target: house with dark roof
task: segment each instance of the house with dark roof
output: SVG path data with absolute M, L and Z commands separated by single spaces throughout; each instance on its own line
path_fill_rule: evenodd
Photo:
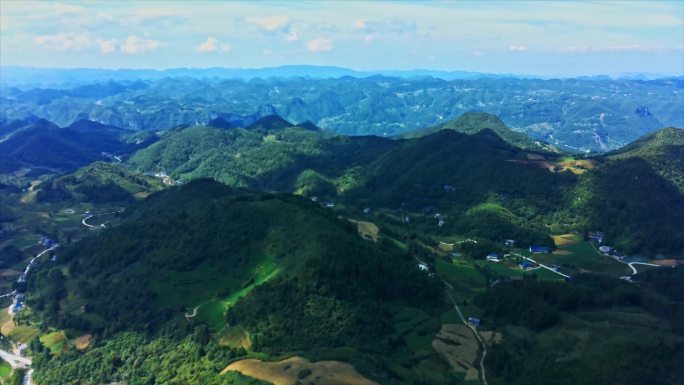
M 604 238 L 604 233 L 599 231 L 594 231 L 596 232 L 589 232 L 588 236 L 589 238 L 590 239 L 595 241 L 599 243 L 602 243 Z
M 543 254 L 550 253 L 550 248 L 545 246 L 534 246 L 534 245 L 529 247 L 529 251 L 535 254 Z
M 481 323 L 481 321 L 479 318 L 469 317 L 468 320 L 468 324 L 473 325 L 471 326 L 479 327 Z

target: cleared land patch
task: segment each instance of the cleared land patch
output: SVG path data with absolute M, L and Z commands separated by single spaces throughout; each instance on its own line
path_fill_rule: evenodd
M 512 159 L 507 161 L 511 162 L 524 164 L 546 169 L 552 173 L 569 171 L 578 175 L 594 168 L 597 163 L 593 160 L 567 160 L 553 161 L 541 159 L 530 159 L 528 154 L 528 159 L 524 160 L 518 159 Z
M 445 358 L 456 372 L 464 373 L 466 380 L 478 380 L 478 371 L 475 367 L 479 349 L 479 344 L 472 332 L 466 325 L 460 324 L 443 324 L 439 333 L 432 342 L 432 347 Z
M 365 239 L 369 239 L 375 242 L 378 240 L 379 229 L 377 225 L 371 222 L 367 221 L 359 221 L 350 219 L 350 221 L 356 224 L 359 235 Z
M 579 243 L 581 240 L 579 235 L 575 234 L 561 234 L 559 235 L 554 235 L 553 238 L 554 242 L 557 247 L 563 247 L 568 246 Z
M 301 357 L 296 356 L 277 362 L 267 362 L 256 359 L 248 359 L 237 361 L 224 368 L 221 375 L 231 371 L 237 371 L 244 375 L 273 383 L 275 385 L 293 385 L 300 381 L 305 384 L 311 382 L 317 385 L 378 385 L 377 383 L 366 378 L 356 371 L 352 365 L 338 361 L 327 361 L 311 362 Z
M 245 349 L 251 349 L 252 343 L 249 334 L 246 329 L 241 326 L 228 326 L 223 329 L 219 335 L 219 344 L 223 346 L 229 346 L 235 348 L 243 347 Z
M 85 334 L 80 336 L 73 339 L 72 343 L 74 347 L 78 350 L 82 350 L 87 349 L 90 345 L 91 340 L 93 335 L 89 334 Z
M 225 314 L 227 309 L 236 303 L 239 299 L 244 297 L 256 287 L 275 277 L 281 271 L 270 257 L 266 262 L 256 267 L 250 276 L 254 277 L 245 285 L 241 289 L 234 292 L 224 298 L 211 300 L 198 306 L 193 310 L 198 320 L 206 323 L 214 330 L 221 330 L 225 324 Z M 188 318 L 195 318 L 191 317 L 186 316 Z

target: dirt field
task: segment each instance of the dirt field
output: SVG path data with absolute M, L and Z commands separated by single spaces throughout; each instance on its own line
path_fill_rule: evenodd
M 555 235 L 553 236 L 554 242 L 557 247 L 561 247 L 568 246 L 579 243 L 580 240 L 578 235 L 576 234 L 562 234 L 560 235 Z
M 664 259 L 662 260 L 656 260 L 652 261 L 652 263 L 663 266 L 676 266 L 684 264 L 681 260 L 673 259 Z
M 451 366 L 457 372 L 465 373 L 465 380 L 478 380 L 478 371 L 475 367 L 479 348 L 479 345 L 471 330 L 466 326 L 462 324 L 443 324 L 439 333 L 433 341 L 432 346 L 437 352 L 444 356 Z
M 379 385 L 375 382 L 367 379 L 357 372 L 352 365 L 337 361 L 327 361 L 311 362 L 301 357 L 292 357 L 278 362 L 266 362 L 255 359 L 246 359 L 235 362 L 225 368 L 221 374 L 231 371 L 237 371 L 247 376 L 270 382 L 276 385 L 293 385 L 298 381 L 308 384 L 323 385 Z M 299 373 L 308 368 L 312 373 L 299 379 Z
M 379 230 L 378 226 L 371 222 L 364 221 L 349 220 L 357 225 L 357 229 L 359 233 L 363 238 L 370 239 L 375 242 L 377 241 Z
M 503 337 L 501 333 L 499 332 L 486 331 L 483 331 L 479 332 L 484 341 L 487 345 L 488 346 L 501 343 Z
M 249 334 L 244 328 L 238 326 L 236 327 L 227 327 L 222 330 L 219 337 L 219 344 L 223 346 L 228 346 L 236 348 L 241 347 L 248 349 L 251 347 L 252 343 L 250 339 Z
M 543 160 L 538 160 L 528 159 L 526 160 L 515 159 L 507 161 L 511 162 L 525 164 L 546 169 L 551 172 L 560 172 L 569 171 L 575 174 L 581 174 L 595 167 L 595 161 L 591 160 L 577 160 L 558 162 Z
M 86 334 L 73 339 L 72 343 L 74 347 L 78 350 L 83 350 L 89 347 L 92 338 L 92 334 Z
M 552 252 L 554 253 L 552 254 L 559 255 L 572 255 L 572 252 L 567 250 L 556 250 Z
M 4 336 L 8 336 L 15 326 L 13 322 L 9 313 L 9 307 L 5 308 L 0 308 L 0 333 Z

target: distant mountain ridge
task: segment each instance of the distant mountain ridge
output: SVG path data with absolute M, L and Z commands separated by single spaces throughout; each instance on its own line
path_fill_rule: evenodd
M 648 133 L 667 126 L 684 126 L 684 80 L 675 79 L 641 80 L 612 80 L 485 78 L 445 80 L 431 77 L 409 77 L 374 76 L 364 77 L 343 76 L 335 78 L 302 77 L 241 79 L 174 77 L 135 81 L 106 81 L 67 86 L 63 89 L 37 88 L 0 88 L 0 122 L 25 119 L 33 116 L 47 119 L 65 127 L 82 118 L 134 130 L 158 130 L 185 125 L 206 125 L 219 117 L 234 126 L 245 127 L 268 115 L 278 115 L 291 122 L 309 121 L 326 131 L 348 135 L 398 136 L 429 127 L 440 126 L 468 112 L 484 112 L 498 116 L 507 126 L 565 150 L 605 152 L 616 149 Z
M 116 81 L 157 80 L 167 77 L 226 78 L 252 79 L 257 78 L 285 78 L 294 77 L 315 78 L 366 77 L 379 75 L 406 78 L 423 77 L 430 77 L 448 80 L 462 79 L 523 78 L 545 79 L 572 78 L 600 81 L 614 79 L 644 80 L 667 79 L 684 79 L 684 75 L 634 73 L 614 75 L 574 76 L 537 76 L 530 74 L 492 73 L 456 70 L 413 69 L 399 70 L 395 69 L 359 70 L 335 66 L 299 65 L 285 65 L 281 66 L 257 68 L 237 68 L 221 67 L 199 68 L 172 68 L 160 70 L 144 69 L 64 68 L 44 68 L 17 66 L 2 66 L 4 75 L 0 82 L 4 86 L 50 86 L 72 84 L 87 82 Z
M 22 121 L 18 124 L 10 124 L 2 127 L 3 136 L 0 136 L 0 172 L 11 173 L 24 168 L 30 169 L 33 176 L 56 171 L 63 172 L 69 172 L 98 160 L 108 159 L 113 161 L 115 156 L 120 156 L 135 151 L 140 145 L 126 142 L 126 136 L 134 133 L 117 127 L 87 120 L 80 120 L 67 127 L 62 128 L 44 119 Z

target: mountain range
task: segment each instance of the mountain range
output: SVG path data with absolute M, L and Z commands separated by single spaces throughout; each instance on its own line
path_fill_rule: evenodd
M 217 77 L 163 77 L 159 79 L 113 78 L 90 81 L 84 75 L 82 82 L 60 88 L 0 87 L 0 126 L 10 125 L 15 120 L 42 118 L 65 127 L 82 118 L 134 130 L 161 130 L 184 125 L 207 124 L 219 117 L 237 126 L 246 126 L 265 116 L 276 114 L 292 122 L 310 121 L 320 128 L 337 134 L 391 136 L 404 135 L 426 127 L 442 125 L 467 112 L 480 111 L 496 115 L 510 128 L 569 151 L 608 151 L 616 149 L 652 131 L 669 126 L 684 127 L 684 82 L 679 78 L 648 80 L 610 79 L 541 79 L 502 77 L 489 77 L 446 80 L 434 77 L 346 76 L 336 77 L 274 77 L 245 79 Z
M 267 105 L 250 115 L 206 115 L 206 123 L 137 130 L 82 119 L 63 127 L 35 116 L 5 121 L 1 128 L 0 241 L 6 254 L 38 249 L 35 234 L 56 239 L 62 246 L 35 262 L 26 281 L 14 286 L 26 294 L 24 307 L 2 329 L 13 339 L 27 344 L 37 384 L 176 384 L 237 385 L 300 384 L 468 384 L 487 383 L 492 385 L 542 383 L 565 385 L 622 384 L 673 384 L 684 375 L 680 361 L 684 356 L 684 306 L 681 295 L 682 270 L 650 266 L 629 277 L 628 261 L 677 261 L 684 257 L 684 167 L 684 130 L 672 127 L 652 131 L 621 149 L 598 154 L 581 154 L 512 129 L 494 115 L 476 111 L 399 136 L 340 135 L 308 119 L 287 120 Z M 627 260 L 600 254 L 583 234 L 600 232 L 604 242 Z M 528 248 L 545 248 L 556 252 L 533 256 Z M 536 266 L 525 269 L 522 256 L 534 257 Z M 484 260 L 505 253 L 505 261 Z

